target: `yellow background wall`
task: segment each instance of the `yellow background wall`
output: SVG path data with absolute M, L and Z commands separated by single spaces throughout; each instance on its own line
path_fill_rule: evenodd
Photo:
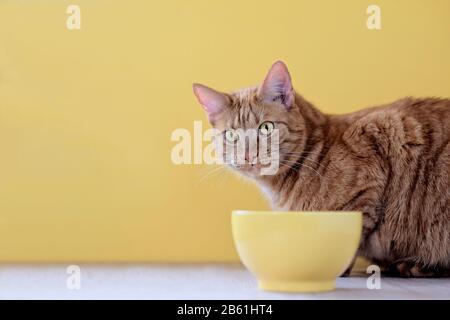
M 254 186 L 225 173 L 207 175 L 211 168 L 199 165 L 175 166 L 170 162 L 171 132 L 177 128 L 193 129 L 193 120 L 206 120 L 191 91 L 191 82 L 201 82 L 224 91 L 260 82 L 275 59 L 283 59 L 290 68 L 296 89 L 327 112 L 343 113 L 374 104 L 388 102 L 405 95 L 450 97 L 450 0 L 353 0 L 287 1 L 227 0 L 114 1 L 0 0 L 0 261 L 36 260 L 54 260 L 227 261 L 237 259 L 230 237 L 229 211 L 238 208 L 258 209 L 267 206 Z M 366 28 L 366 7 L 374 2 L 382 9 L 382 31 L 371 31 Z M 81 30 L 70 31 L 66 29 L 67 4 L 78 4 L 81 8 Z

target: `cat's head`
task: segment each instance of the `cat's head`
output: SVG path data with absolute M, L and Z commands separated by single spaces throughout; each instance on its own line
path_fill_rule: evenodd
M 284 62 L 277 61 L 272 66 L 264 80 L 260 86 L 247 88 L 231 93 L 223 93 L 200 84 L 193 84 L 193 90 L 198 100 L 204 109 L 212 126 L 217 129 L 220 143 L 223 147 L 222 153 L 227 164 L 245 175 L 254 177 L 262 175 L 278 174 L 293 166 L 292 159 L 297 159 L 299 154 L 306 127 L 298 107 L 289 72 Z M 272 169 L 277 166 L 276 171 Z

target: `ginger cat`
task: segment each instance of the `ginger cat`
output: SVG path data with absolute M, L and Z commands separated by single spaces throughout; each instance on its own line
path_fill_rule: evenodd
M 211 124 L 228 138 L 236 139 L 235 130 L 253 128 L 268 134 L 276 128 L 279 133 L 279 169 L 275 175 L 261 175 L 259 161 L 247 153 L 245 159 L 248 163 L 241 165 L 229 164 L 233 169 L 255 181 L 264 191 L 274 209 L 299 211 L 308 210 L 354 210 L 363 212 L 363 230 L 359 254 L 373 261 L 396 275 L 411 277 L 448 275 L 450 270 L 450 100 L 434 98 L 405 98 L 386 105 L 366 109 L 346 115 L 332 115 L 322 113 L 293 89 L 289 72 L 285 64 L 280 61 L 273 64 L 261 86 L 244 89 L 230 94 L 220 92 L 199 84 L 193 84 L 194 92 L 207 114 Z

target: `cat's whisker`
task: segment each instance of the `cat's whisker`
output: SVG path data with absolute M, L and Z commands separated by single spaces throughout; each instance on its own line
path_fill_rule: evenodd
M 217 168 L 214 168 L 210 170 L 205 174 L 201 177 L 199 181 L 201 181 L 205 180 L 210 177 L 221 171 L 222 171 L 223 168 L 219 167 L 215 167 Z
M 307 160 L 315 163 L 325 168 L 327 167 L 316 161 L 311 159 L 304 155 L 309 155 L 315 153 L 313 152 L 282 152 L 282 154 L 290 156 L 298 156 L 303 158 Z M 331 162 L 332 163 L 328 163 L 327 166 L 334 166 L 335 168 L 335 164 Z M 323 153 L 321 153 L 317 155 L 319 157 L 323 155 Z
M 289 152 L 301 154 L 316 154 L 320 155 L 324 153 L 322 152 L 318 152 L 314 150 L 309 151 L 303 150 L 305 151 L 292 151 L 292 149 L 289 149 L 281 147 L 279 149 L 280 152 Z
M 303 166 L 307 168 L 308 168 L 314 172 L 321 178 L 323 178 L 323 176 L 315 169 L 303 163 L 302 165 L 301 163 L 302 168 Z M 292 163 L 290 166 L 289 163 L 284 163 L 285 165 L 288 164 L 290 168 L 294 169 L 296 169 L 292 167 Z M 296 161 L 295 165 L 297 163 Z
M 295 156 L 299 158 L 307 160 L 323 168 L 325 168 L 327 167 L 322 164 L 305 156 L 294 154 L 291 156 Z M 296 161 L 286 159 L 286 161 L 290 161 L 295 163 Z M 289 153 L 288 155 L 290 155 Z
M 269 163 L 278 162 L 284 162 L 292 164 L 296 164 L 298 161 L 288 159 L 272 158 L 263 158 L 265 159 L 260 159 L 261 162 Z M 319 162 L 315 161 L 303 156 L 297 156 L 300 158 L 311 162 L 314 164 L 318 165 L 319 167 L 326 168 L 323 164 L 317 163 Z
M 204 182 L 207 178 L 213 178 L 211 177 L 217 176 L 218 173 L 220 173 L 225 170 L 225 167 L 221 165 L 216 167 L 215 167 L 211 169 L 198 180 L 198 183 Z

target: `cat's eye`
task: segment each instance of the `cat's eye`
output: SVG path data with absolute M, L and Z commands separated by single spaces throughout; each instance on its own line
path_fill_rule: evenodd
M 226 140 L 230 142 L 234 142 L 238 140 L 239 138 L 239 136 L 237 132 L 233 130 L 226 130 L 225 132 L 225 136 Z
M 259 132 L 264 135 L 268 135 L 272 133 L 274 129 L 274 123 L 270 121 L 265 121 L 267 122 L 263 122 L 259 127 Z

